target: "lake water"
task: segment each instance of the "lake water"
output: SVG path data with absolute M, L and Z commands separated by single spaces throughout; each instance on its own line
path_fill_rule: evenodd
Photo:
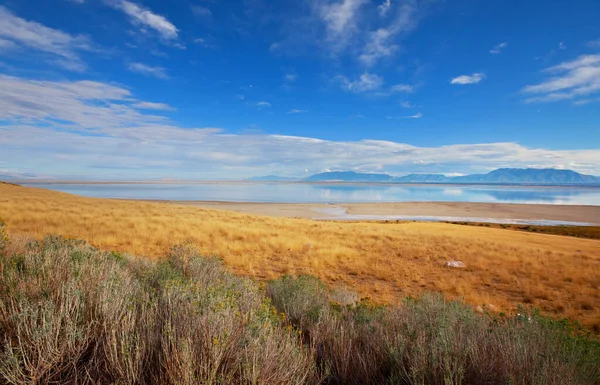
M 417 201 L 471 202 L 583 205 L 591 205 L 600 206 L 600 187 L 525 187 L 503 186 L 463 185 L 396 185 L 374 184 L 316 184 L 294 183 L 219 183 L 151 184 L 23 184 L 91 197 L 140 199 L 251 202 L 308 203 L 408 202 Z

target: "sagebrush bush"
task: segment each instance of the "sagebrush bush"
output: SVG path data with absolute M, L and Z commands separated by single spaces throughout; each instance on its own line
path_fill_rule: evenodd
M 528 313 L 521 308 L 519 316 L 512 318 L 478 314 L 470 307 L 458 302 L 448 302 L 440 294 L 429 294 L 417 299 L 408 298 L 402 306 L 394 307 L 379 306 L 368 301 L 361 301 L 356 305 L 340 306 L 337 302 L 328 308 L 320 305 L 317 317 L 294 313 L 293 322 L 304 329 L 305 342 L 313 347 L 321 373 L 327 383 L 342 384 L 600 384 L 600 342 L 578 326 L 567 321 L 557 321 L 541 316 L 538 312 Z M 268 292 L 278 310 L 289 311 L 290 301 L 297 301 L 303 311 L 311 311 L 312 307 L 304 304 L 322 304 L 327 298 L 321 283 L 314 279 L 284 277 L 270 283 Z
M 8 235 L 6 229 L 6 225 L 4 221 L 0 217 L 0 253 L 2 253 L 8 243 Z
M 286 277 L 270 282 L 265 290 L 255 282 L 229 273 L 218 258 L 203 258 L 191 243 L 174 246 L 165 260 L 154 262 L 118 253 L 99 251 L 84 242 L 49 236 L 42 241 L 10 245 L 0 257 L 0 384 L 102 383 L 121 384 L 541 384 L 600 384 L 600 343 L 576 324 L 555 320 L 522 309 L 517 317 L 481 315 L 462 303 L 446 301 L 442 296 L 434 294 L 407 300 L 400 306 L 381 306 L 368 301 L 339 301 L 350 296 L 328 291 L 324 283 L 311 276 Z
M 214 383 L 263 384 L 297 384 L 314 383 L 316 372 L 312 356 L 299 342 L 294 332 L 285 328 L 280 317 L 256 284 L 228 273 L 217 260 L 201 258 L 195 254 L 181 258 L 182 249 L 190 245 L 176 247 L 165 263 L 152 264 L 114 253 L 101 252 L 82 242 L 50 237 L 41 242 L 30 244 L 24 254 L 3 257 L 0 282 L 0 336 L 4 347 L 0 355 L 0 383 L 24 384 L 65 383 L 179 384 Z

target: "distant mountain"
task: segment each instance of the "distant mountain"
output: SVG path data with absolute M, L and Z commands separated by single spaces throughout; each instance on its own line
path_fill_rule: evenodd
M 309 182 L 382 182 L 409 183 L 460 183 L 521 184 L 546 185 L 600 185 L 600 177 L 589 175 L 581 174 L 571 170 L 545 169 L 527 169 L 503 168 L 484 174 L 475 174 L 463 176 L 449 177 L 439 174 L 412 174 L 400 177 L 394 177 L 387 174 L 363 173 L 357 173 L 352 171 L 342 172 L 338 171 L 315 174 L 302 180 Z
M 274 175 L 268 175 L 264 176 L 259 176 L 246 179 L 248 181 L 298 181 L 299 179 L 300 178 L 289 177 L 285 177 Z
M 589 175 L 581 174 L 571 170 L 545 169 L 525 169 L 503 168 L 492 171 L 487 174 L 476 174 L 451 178 L 452 182 L 463 183 L 508 183 L 531 184 L 538 184 L 551 185 L 556 184 L 560 185 L 593 184 L 600 184 L 600 177 Z
M 451 178 L 445 176 L 441 174 L 411 174 L 406 176 L 394 178 L 394 182 L 403 183 L 450 183 Z
M 335 171 L 333 172 L 326 172 L 315 174 L 304 179 L 302 181 L 314 182 L 333 181 L 356 182 L 392 182 L 395 178 L 387 174 L 361 173 L 350 171 L 343 172 Z

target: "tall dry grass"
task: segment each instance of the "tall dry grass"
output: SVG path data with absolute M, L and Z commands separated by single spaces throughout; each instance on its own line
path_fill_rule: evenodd
M 464 304 L 446 301 L 441 295 L 426 295 L 417 299 L 408 298 L 401 306 L 374 305 L 368 301 L 343 304 L 331 301 L 334 297 L 346 300 L 351 296 L 332 293 L 318 278 L 307 276 L 287 276 L 270 282 L 265 290 L 255 282 L 229 274 L 219 259 L 201 257 L 193 245 L 187 243 L 172 248 L 166 258 L 160 262 L 95 249 L 84 242 L 48 236 L 43 241 L 11 242 L 0 251 L 0 383 L 15 384 L 317 384 L 573 384 L 600 385 L 600 341 L 570 323 L 552 320 L 535 313 L 502 318 L 478 314 Z
M 21 250 L 14 248 L 0 253 L 0 339 L 2 343 L 0 354 L 0 383 L 15 384 L 213 384 L 308 384 L 317 382 L 316 369 L 309 350 L 299 344 L 295 333 L 282 327 L 283 322 L 255 283 L 230 275 L 217 260 L 200 258 L 189 244 L 174 248 L 166 262 L 154 263 L 96 250 L 84 242 L 48 237 L 42 241 L 29 244 Z
M 40 189 L 0 184 L 0 217 L 4 218 L 12 235 L 32 235 L 38 239 L 50 234 L 62 234 L 68 237 L 83 239 L 100 248 L 143 255 L 156 259 L 166 254 L 172 244 L 190 241 L 205 255 L 219 255 L 234 272 L 264 280 L 288 274 L 309 274 L 319 277 L 330 287 L 350 287 L 378 302 L 392 303 L 409 295 L 416 296 L 425 291 L 440 291 L 452 299 L 463 299 L 474 306 L 491 303 L 498 312 L 511 312 L 520 304 L 538 307 L 546 314 L 577 319 L 600 333 L 600 241 L 488 228 L 435 223 L 336 223 L 294 219 L 261 217 L 173 204 L 86 198 Z M 468 266 L 461 271 L 442 267 L 446 260 L 461 260 Z

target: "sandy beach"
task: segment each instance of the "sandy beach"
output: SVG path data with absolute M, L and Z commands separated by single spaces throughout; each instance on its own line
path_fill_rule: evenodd
M 187 201 L 167 201 L 171 203 L 196 206 L 205 208 L 227 210 L 251 214 L 278 217 L 295 217 L 317 219 L 353 219 L 357 220 L 384 219 L 393 219 L 393 217 L 418 217 L 447 218 L 448 220 L 473 219 L 540 221 L 574 222 L 600 225 L 600 206 L 528 204 L 482 203 L 454 202 L 413 202 L 389 203 L 321 204 L 263 203 L 229 202 Z

